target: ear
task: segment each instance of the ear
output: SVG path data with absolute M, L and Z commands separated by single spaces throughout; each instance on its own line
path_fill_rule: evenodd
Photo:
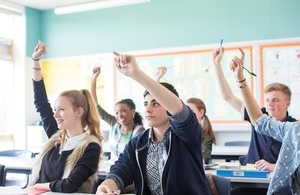
M 287 103 L 287 108 L 290 106 L 291 102 L 289 100 Z
M 201 119 L 203 118 L 204 114 L 204 109 L 201 109 L 199 112 Z
M 84 111 L 85 110 L 81 107 L 76 110 L 76 115 L 77 117 L 81 117 L 83 115 Z

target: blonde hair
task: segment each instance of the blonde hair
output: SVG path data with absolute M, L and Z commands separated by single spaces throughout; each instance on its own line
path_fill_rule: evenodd
M 216 140 L 215 135 L 212 128 L 210 121 L 206 114 L 206 107 L 204 103 L 201 99 L 195 98 L 191 98 L 187 100 L 187 103 L 190 103 L 195 104 L 195 105 L 199 111 L 202 110 L 204 110 L 204 114 L 202 119 L 201 124 L 203 130 L 202 134 L 204 138 L 206 136 L 208 135 L 212 140 L 214 144 L 216 144 Z
M 97 137 L 99 139 L 100 143 L 102 143 L 103 137 L 100 128 L 100 118 L 93 100 L 91 95 L 89 91 L 85 89 L 81 89 L 83 90 L 68 90 L 61 93 L 58 97 L 64 97 L 68 98 L 71 103 L 74 110 L 79 108 L 83 108 L 83 113 L 81 117 L 81 121 L 84 129 L 86 126 L 86 131 L 89 135 L 93 135 Z M 56 144 L 62 144 L 64 141 L 67 133 L 65 129 L 61 129 L 61 135 L 59 139 Z M 101 152 L 102 154 L 102 149 Z
M 268 85 L 267 85 L 264 91 L 264 93 L 266 93 L 274 91 L 279 91 L 286 95 L 288 99 L 289 102 L 291 99 L 291 97 L 292 93 L 290 89 L 287 85 L 280 83 L 272 83 Z

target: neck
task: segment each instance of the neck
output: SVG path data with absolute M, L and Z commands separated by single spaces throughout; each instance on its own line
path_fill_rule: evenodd
M 126 134 L 133 130 L 134 124 L 134 122 L 132 121 L 126 125 L 121 125 L 121 132 L 122 134 Z
M 72 137 L 73 137 L 83 134 L 85 132 L 83 128 L 82 127 L 80 128 L 74 128 L 71 130 L 66 129 L 67 133 L 67 136 L 71 138 Z
M 153 140 L 156 142 L 158 142 L 162 140 L 164 135 L 164 134 L 169 127 L 170 125 L 169 120 L 168 123 L 165 124 L 159 127 L 155 127 L 151 128 L 153 129 Z

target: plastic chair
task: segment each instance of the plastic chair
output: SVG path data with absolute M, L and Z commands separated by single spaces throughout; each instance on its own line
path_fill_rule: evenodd
M 218 195 L 230 195 L 231 191 L 231 184 L 230 179 L 223 177 L 215 175 L 213 175 L 213 179 L 218 193 Z
M 225 142 L 225 146 L 249 146 L 250 145 L 250 141 L 232 141 L 228 142 Z
M 0 186 L 5 186 L 5 175 L 4 170 L 5 166 L 1 164 L 0 165 Z
M 12 173 L 6 173 L 6 175 L 4 170 L 3 182 L 4 185 L 2 186 L 18 186 L 22 188 L 23 188 L 27 187 L 29 179 L 29 175 L 28 174 Z M 7 150 L 3 151 L 0 151 L 0 156 L 14 157 L 25 158 L 30 158 L 34 157 L 34 156 L 33 152 L 26 150 Z

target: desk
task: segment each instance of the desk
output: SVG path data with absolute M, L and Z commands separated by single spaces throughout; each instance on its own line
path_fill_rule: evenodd
M 259 188 L 268 188 L 271 178 L 258 178 L 240 177 L 225 177 L 229 179 L 230 179 L 231 183 L 231 187 L 242 187 Z M 216 175 L 216 170 L 205 170 L 206 173 L 210 173 L 214 175 Z
M 213 145 L 212 149 L 211 158 L 212 159 L 225 159 L 227 163 L 228 162 L 231 160 L 239 160 L 239 157 L 242 156 L 247 155 L 249 146 L 223 146 Z
M 5 167 L 6 172 L 15 173 L 21 173 L 30 174 L 33 167 L 36 159 L 34 158 L 26 158 L 12 157 L 0 156 L 0 164 L 4 165 Z

